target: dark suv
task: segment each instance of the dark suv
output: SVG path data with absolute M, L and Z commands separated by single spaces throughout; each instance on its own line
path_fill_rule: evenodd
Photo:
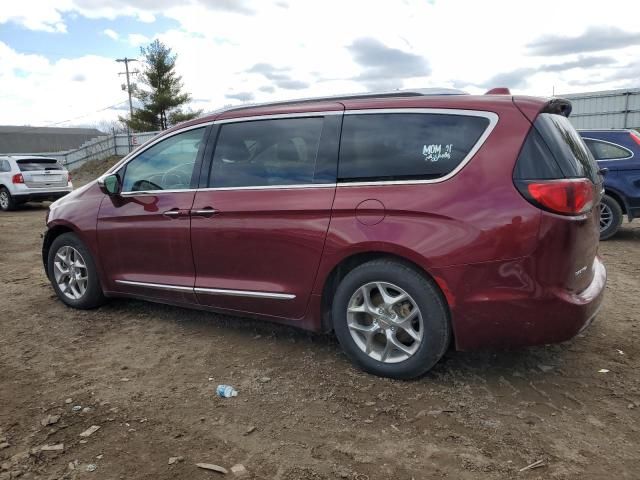
M 608 170 L 604 182 L 605 194 L 601 200 L 600 237 L 604 241 L 616 234 L 623 220 L 623 216 L 627 215 L 629 222 L 640 216 L 640 134 L 634 130 L 618 129 L 608 130 L 579 130 L 581 135 L 600 167 Z
M 91 308 L 116 295 L 261 318 L 316 331 L 334 331 L 347 356 L 368 372 L 398 378 L 411 378 L 427 372 L 452 344 L 458 349 L 532 345 L 568 340 L 587 326 L 599 311 L 607 274 L 597 254 L 601 178 L 596 164 L 568 119 L 569 101 L 492 94 L 478 96 L 420 91 L 310 100 L 230 109 L 172 128 L 135 151 L 95 181 L 51 205 L 43 248 L 44 267 L 60 300 L 75 308 Z

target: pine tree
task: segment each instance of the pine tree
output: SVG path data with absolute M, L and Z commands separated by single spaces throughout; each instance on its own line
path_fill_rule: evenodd
M 180 77 L 175 71 L 176 54 L 172 54 L 171 49 L 156 39 L 146 47 L 141 47 L 141 53 L 144 58 L 144 63 L 141 82 L 144 87 L 132 86 L 132 96 L 141 102 L 142 106 L 134 110 L 131 119 L 120 117 L 121 121 L 127 125 L 131 130 L 140 132 L 147 131 L 163 130 L 173 125 L 199 116 L 203 111 L 183 111 L 181 107 L 190 102 L 191 98 L 189 93 L 181 92 L 183 85 Z

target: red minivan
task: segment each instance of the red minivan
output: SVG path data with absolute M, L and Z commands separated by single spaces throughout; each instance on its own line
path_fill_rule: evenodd
M 460 350 L 490 347 L 510 347 L 560 342 L 574 337 L 592 321 L 602 301 L 607 272 L 597 255 L 602 179 L 596 163 L 567 118 L 571 109 L 569 101 L 497 94 L 471 95 L 417 90 L 309 100 L 229 109 L 172 128 L 134 151 L 97 180 L 51 204 L 43 248 L 44 267 L 59 298 L 73 308 L 94 308 L 108 297 L 128 297 L 265 319 L 316 331 L 334 331 L 347 356 L 369 373 L 396 378 L 412 378 L 427 372 L 452 344 Z

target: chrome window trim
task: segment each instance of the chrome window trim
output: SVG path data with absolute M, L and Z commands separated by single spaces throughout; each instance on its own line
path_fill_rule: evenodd
M 184 291 L 193 292 L 193 287 L 178 286 L 174 285 L 153 283 L 132 281 L 116 279 L 115 282 L 119 284 L 134 286 L 150 288 L 162 290 L 177 291 Z
M 167 190 L 151 190 L 131 192 L 124 192 L 119 195 L 126 197 L 134 196 L 153 195 L 164 193 L 195 192 L 214 191 L 254 190 L 283 190 L 294 189 L 317 188 L 336 188 L 336 183 L 329 183 L 327 184 L 303 184 L 281 185 L 259 186 L 226 187 L 208 187 L 193 189 Z
M 126 197 L 135 196 L 155 195 L 165 193 L 212 191 L 293 189 L 371 186 L 427 184 L 444 182 L 454 176 L 465 167 L 489 137 L 499 120 L 499 116 L 493 112 L 477 110 L 430 108 L 371 108 L 369 109 L 338 111 L 322 111 L 265 115 L 216 120 L 189 126 L 171 133 L 155 140 L 140 151 L 136 150 L 116 164 L 97 180 L 101 181 L 107 174 L 115 173 L 122 168 L 129 162 L 155 144 L 169 137 L 180 133 L 214 124 L 237 123 L 247 121 L 313 117 L 329 115 L 397 114 L 435 114 L 483 117 L 489 119 L 489 124 L 474 146 L 456 168 L 443 177 L 435 179 L 380 180 L 376 181 L 342 182 L 323 184 L 268 185 L 262 186 L 220 187 L 210 187 L 191 189 L 169 190 L 151 190 L 132 192 L 122 192 L 121 195 Z
M 319 111 L 309 112 L 289 113 L 277 114 L 257 115 L 246 117 L 240 117 L 216 120 L 212 123 L 216 124 L 239 123 L 243 122 L 263 120 L 270 120 L 296 118 L 321 117 L 329 115 L 344 115 L 344 110 L 336 110 L 334 111 Z
M 125 285 L 171 291 L 175 291 L 216 295 L 271 299 L 284 300 L 291 300 L 297 297 L 293 294 L 244 290 L 223 289 L 196 287 L 189 287 L 166 284 L 133 281 L 116 279 L 114 283 Z
M 335 188 L 337 183 L 328 183 L 326 184 L 303 184 L 281 185 L 253 186 L 229 187 L 209 187 L 197 189 L 197 191 L 221 191 L 244 190 L 276 190 L 295 189 L 328 188 Z
M 292 294 L 255 291 L 239 290 L 223 289 L 209 288 L 195 287 L 193 292 L 198 293 L 214 295 L 232 296 L 254 298 L 276 299 L 285 300 L 291 300 L 296 298 L 296 295 Z
M 489 124 L 483 133 L 473 147 L 458 165 L 458 166 L 446 175 L 435 179 L 421 179 L 364 181 L 352 182 L 342 182 L 338 181 L 337 186 L 342 187 L 376 186 L 397 185 L 412 185 L 440 183 L 450 179 L 465 167 L 489 137 L 499 120 L 499 116 L 495 112 L 470 110 L 456 109 L 418 108 L 405 108 L 397 109 L 369 109 L 345 111 L 345 115 L 382 114 L 432 114 L 453 115 L 482 117 L 489 120 Z
M 603 143 L 608 144 L 621 149 L 627 151 L 630 155 L 626 157 L 614 158 L 608 158 L 596 159 L 596 161 L 612 161 L 627 160 L 632 159 L 635 155 L 633 151 L 617 143 L 604 140 L 590 137 L 581 137 L 585 140 L 589 140 L 595 142 L 599 142 Z
M 193 192 L 198 189 L 178 189 L 156 190 L 147 190 L 127 192 L 121 192 L 119 196 L 125 197 L 140 196 L 153 195 L 157 195 L 163 193 L 172 193 L 189 192 Z

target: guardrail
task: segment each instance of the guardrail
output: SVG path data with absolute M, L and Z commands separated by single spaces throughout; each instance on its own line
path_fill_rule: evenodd
M 88 161 L 101 160 L 114 155 L 121 156 L 127 155 L 130 152 L 128 134 L 124 133 L 107 136 L 101 136 L 84 143 L 79 148 L 65 151 L 53 152 L 25 153 L 10 153 L 2 155 L 26 155 L 43 156 L 57 159 L 69 170 L 71 171 L 79 167 Z M 133 133 L 131 136 L 133 149 L 154 137 L 161 132 L 151 132 Z

